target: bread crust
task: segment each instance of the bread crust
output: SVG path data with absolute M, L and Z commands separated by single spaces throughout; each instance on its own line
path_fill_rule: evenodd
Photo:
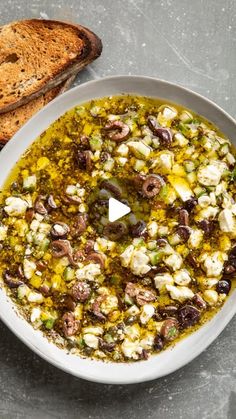
M 88 28 L 62 21 L 32 19 L 30 20 L 24 20 L 0 27 L 0 114 L 13 110 L 37 98 L 59 85 L 65 80 L 82 69 L 87 65 L 100 56 L 102 49 L 102 44 L 100 39 L 91 31 Z M 60 60 L 61 56 L 58 52 L 58 59 L 59 63 L 55 62 L 56 58 L 56 53 L 53 57 L 51 68 L 45 70 L 45 74 L 35 80 L 32 74 L 31 67 L 29 70 L 30 74 L 27 80 L 27 74 L 22 77 L 24 81 L 22 86 L 20 83 L 22 61 L 27 61 L 27 52 L 20 49 L 20 45 L 23 50 L 27 39 L 30 33 L 34 41 L 34 35 L 40 46 L 41 53 L 44 47 L 50 53 L 54 54 L 54 44 L 56 49 L 57 40 L 53 41 L 51 34 L 58 29 L 58 36 L 61 42 L 57 46 L 59 51 L 64 54 L 62 62 Z M 35 52 L 35 57 L 29 54 L 28 58 L 36 69 L 35 74 L 40 66 L 37 62 L 39 58 Z M 19 42 L 19 48 L 13 48 L 12 43 L 16 39 L 23 38 Z M 9 71 L 15 66 L 15 78 L 9 79 Z M 46 45 L 43 45 L 43 39 L 44 34 L 46 38 Z M 8 95 L 12 88 L 15 93 Z M 7 33 L 10 40 L 7 45 Z M 37 46 L 35 41 L 36 47 L 32 45 L 33 52 Z M 62 39 L 64 39 L 64 45 L 62 45 Z
M 60 94 L 66 91 L 72 84 L 76 78 L 76 74 L 75 74 L 59 85 L 53 88 L 37 98 L 11 111 L 4 113 L 0 114 L 0 150 L 11 138 L 33 115 L 44 107 L 48 103 Z

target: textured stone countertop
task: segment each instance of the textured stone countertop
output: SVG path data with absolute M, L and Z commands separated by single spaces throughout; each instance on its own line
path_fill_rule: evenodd
M 76 83 L 116 74 L 138 74 L 154 76 L 178 83 L 202 94 L 216 102 L 232 115 L 236 116 L 236 21 L 236 2 L 231 0 L 67 0 L 2 0 L 0 4 L 0 18 L 2 23 L 27 17 L 61 19 L 78 22 L 93 29 L 103 40 L 104 49 L 101 57 L 79 75 Z M 211 419 L 236 419 L 236 317 L 215 342 L 200 356 L 187 366 L 168 377 L 144 384 L 125 386 L 100 385 L 74 378 L 47 364 L 21 343 L 4 325 L 0 323 L 0 419 L 60 419 L 105 419 L 136 418 L 155 419 Z

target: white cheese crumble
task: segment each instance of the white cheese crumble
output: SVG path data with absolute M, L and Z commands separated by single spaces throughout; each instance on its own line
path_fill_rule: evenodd
M 139 342 L 140 341 L 135 341 L 133 342 L 127 338 L 122 342 L 121 347 L 121 349 L 125 357 L 129 358 L 138 359 L 138 356 L 137 352 L 140 347 Z M 142 351 L 142 348 L 141 349 Z
M 4 241 L 6 239 L 7 235 L 7 233 L 8 227 L 2 224 L 0 224 L 0 241 Z
M 121 263 L 123 267 L 128 267 L 130 263 L 133 251 L 134 251 L 134 247 L 135 246 L 131 245 L 127 247 L 124 252 L 120 255 Z
M 145 253 L 140 250 L 134 250 L 132 255 L 131 257 L 130 268 L 133 273 L 138 276 L 146 274 L 151 268 L 152 267 L 148 265 L 149 259 L 149 258 Z
M 203 234 L 202 230 L 198 229 L 192 229 L 191 232 L 190 236 L 188 240 L 188 246 L 191 248 L 198 248 L 200 245 L 203 239 Z
M 91 263 L 81 268 L 77 269 L 75 274 L 77 279 L 86 279 L 92 281 L 96 278 L 95 277 L 101 274 L 101 269 L 100 264 L 97 264 Z
M 191 299 L 194 295 L 194 294 L 190 288 L 183 286 L 179 286 L 167 285 L 166 287 L 167 289 L 170 293 L 170 295 L 173 300 L 177 300 L 181 302 L 185 301 L 187 299 Z
M 36 264 L 32 261 L 28 260 L 30 259 L 25 258 L 23 262 L 23 267 L 24 275 L 26 278 L 27 279 L 31 279 L 33 275 L 36 270 Z
M 149 304 L 144 304 L 141 309 L 140 320 L 142 324 L 145 324 L 151 319 L 155 312 L 155 309 L 153 305 Z
M 206 290 L 205 292 L 204 290 L 203 296 L 204 300 L 210 305 L 215 305 L 217 303 L 218 299 L 218 293 L 214 290 Z
M 217 252 L 214 252 L 210 255 L 204 255 L 204 268 L 208 277 L 218 277 L 221 273 L 223 269 L 224 261 L 227 260 L 227 255 L 224 253 L 219 251 L 215 251 Z
M 160 293 L 166 292 L 166 286 L 168 285 L 172 285 L 174 284 L 174 280 L 172 276 L 168 273 L 159 273 L 161 274 L 157 274 L 154 278 L 155 287 L 159 290 Z
M 94 349 L 97 349 L 98 347 L 99 341 L 98 337 L 93 334 L 89 333 L 87 333 L 83 335 L 83 338 L 86 345 Z
M 40 318 L 41 313 L 41 309 L 37 307 L 34 307 L 32 310 L 30 320 L 31 318 L 31 322 L 33 323 Z
M 5 211 L 8 215 L 13 216 L 17 216 L 24 215 L 28 207 L 28 203 L 24 200 L 18 197 L 8 197 L 5 202 L 6 204 L 6 206 L 4 208 Z
M 176 252 L 172 254 L 165 259 L 165 264 L 170 267 L 171 267 L 173 271 L 179 270 L 181 266 L 183 261 L 181 255 L 180 255 Z
M 199 183 L 205 186 L 215 186 L 219 184 L 221 177 L 222 174 L 218 167 L 212 164 L 208 164 L 207 166 L 200 167 L 200 168 L 197 175 Z
M 182 269 L 180 270 L 175 272 L 174 275 L 174 282 L 178 285 L 184 286 L 189 284 L 191 282 L 191 278 L 189 272 L 188 273 L 187 269 Z
M 228 233 L 233 232 L 235 225 L 235 221 L 232 213 L 231 210 L 227 209 L 223 209 L 219 214 L 219 215 L 218 219 L 221 231 Z

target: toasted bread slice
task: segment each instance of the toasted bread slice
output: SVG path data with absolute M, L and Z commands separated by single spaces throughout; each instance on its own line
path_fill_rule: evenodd
M 68 89 L 72 84 L 77 75 L 73 75 L 64 82 L 35 99 L 34 99 L 26 104 L 19 107 L 13 110 L 0 115 L 0 148 L 2 148 L 5 143 L 10 140 L 11 137 L 37 112 L 41 109 L 58 95 L 62 93 Z
M 101 54 L 102 46 L 100 39 L 92 32 L 88 29 L 81 26 L 59 21 L 30 19 L 11 23 L 4 26 L 0 27 L 0 113 L 8 112 L 38 97 L 59 84 L 91 62 Z

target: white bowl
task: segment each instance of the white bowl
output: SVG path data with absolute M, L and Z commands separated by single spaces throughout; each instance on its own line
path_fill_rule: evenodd
M 170 348 L 157 355 L 151 356 L 150 360 L 131 363 L 107 363 L 82 358 L 72 355 L 50 343 L 40 332 L 33 329 L 31 325 L 18 315 L 11 300 L 7 297 L 4 290 L 0 290 L 0 316 L 4 323 L 30 348 L 40 356 L 55 366 L 73 375 L 92 381 L 113 384 L 124 384 L 142 382 L 158 378 L 166 375 L 185 365 L 201 353 L 221 332 L 236 312 L 236 292 L 232 293 L 223 307 L 213 319 L 197 331 Z M 209 100 L 185 88 L 154 78 L 134 76 L 115 76 L 86 83 L 71 90 L 55 99 L 30 120 L 3 149 L 0 154 L 0 186 L 4 182 L 11 169 L 24 151 L 52 122 L 70 108 L 94 98 L 125 93 L 133 93 L 146 96 L 158 97 L 178 103 L 191 109 L 215 123 L 230 139 L 235 139 L 236 123 L 229 115 Z

